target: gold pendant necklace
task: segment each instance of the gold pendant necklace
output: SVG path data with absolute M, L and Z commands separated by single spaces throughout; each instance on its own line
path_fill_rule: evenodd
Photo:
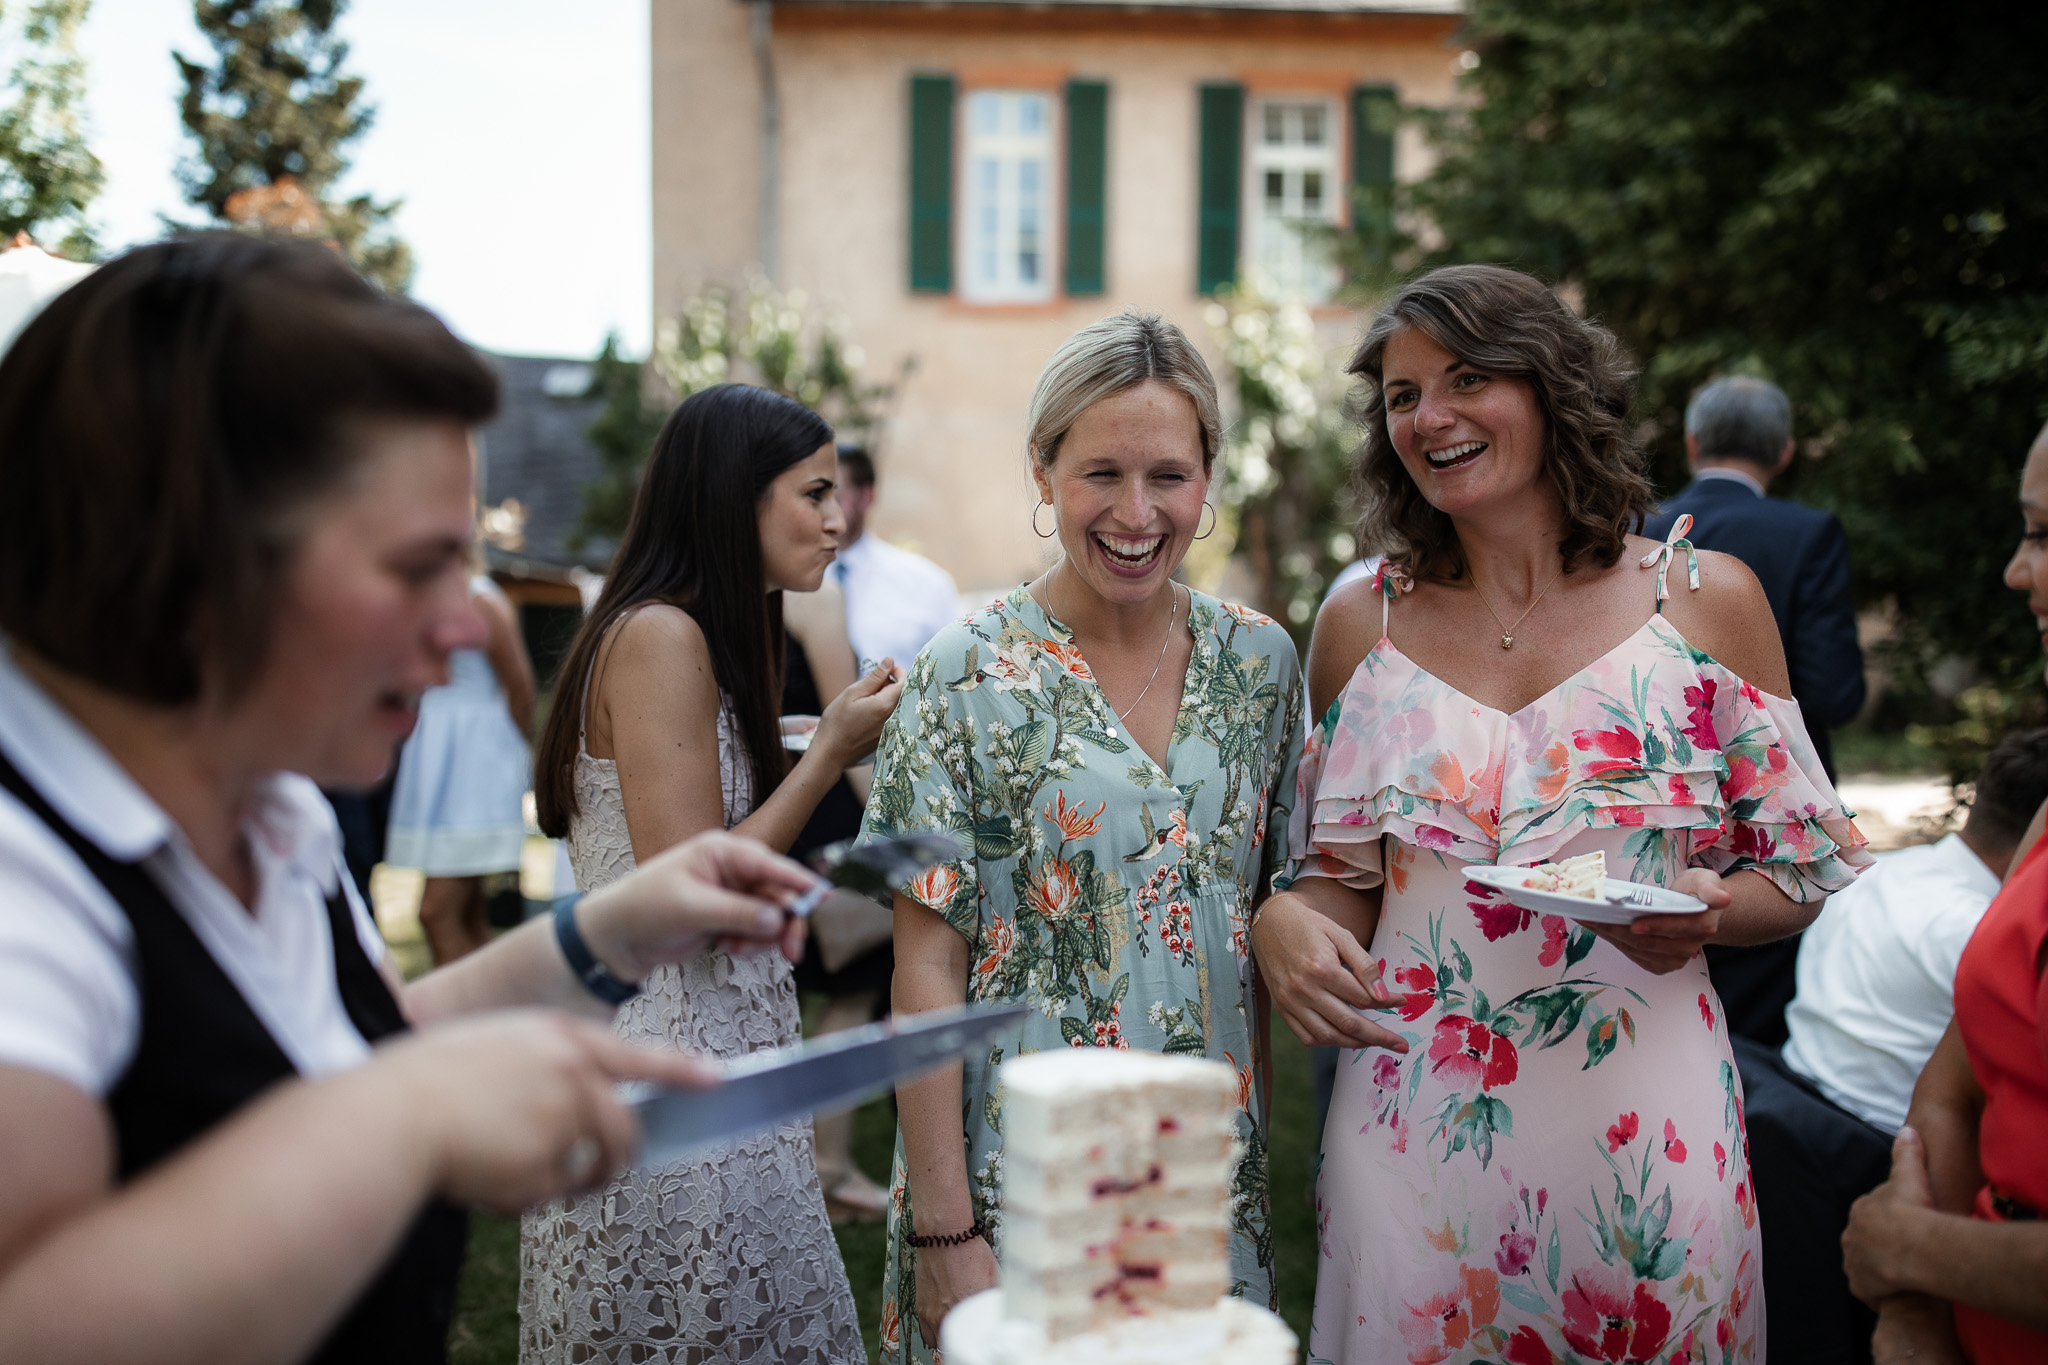
M 1117 720 L 1128 727 L 1128 716 L 1144 700 L 1157 676 L 1171 641 L 1178 610 L 1178 587 L 1169 580 L 1170 596 L 1169 621 L 1158 657 L 1144 687 L 1130 706 L 1117 713 Z M 1049 577 L 1046 588 L 1048 616 L 1051 616 L 1052 583 Z M 1106 732 L 1110 739 L 1119 739 L 1117 726 L 1106 726 Z M 1106 691 L 1098 682 L 1104 701 L 1109 702 Z M 1064 627 L 1073 639 L 1074 633 L 1071 627 Z M 1066 562 L 1063 558 L 1059 568 L 1064 568 Z M 1114 711 L 1114 702 L 1109 704 Z
M 1507 624 L 1493 608 L 1477 584 L 1476 576 L 1467 571 L 1475 593 L 1501 628 L 1501 647 L 1505 650 L 1511 649 L 1514 642 L 1514 633 L 1564 571 L 1561 567 L 1536 595 L 1522 614 L 1512 625 Z

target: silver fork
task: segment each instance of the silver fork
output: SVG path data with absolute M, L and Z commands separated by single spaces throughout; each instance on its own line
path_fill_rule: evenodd
M 1648 908 L 1654 905 L 1654 899 L 1649 891 L 1639 889 L 1630 891 L 1618 897 L 1609 897 L 1610 903 L 1620 905 L 1642 908 Z

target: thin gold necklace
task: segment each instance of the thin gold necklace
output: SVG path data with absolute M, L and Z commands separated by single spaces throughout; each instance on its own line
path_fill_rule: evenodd
M 1170 596 L 1169 620 L 1159 655 L 1144 687 L 1129 707 L 1117 713 L 1118 721 L 1128 725 L 1127 716 L 1141 704 L 1156 679 L 1171 640 L 1178 611 L 1178 587 L 1169 580 Z M 1051 606 L 1052 586 L 1049 581 L 1047 588 L 1048 606 Z M 1106 731 L 1111 739 L 1119 738 L 1113 726 Z M 1067 626 L 1069 636 L 1073 634 L 1072 626 Z M 1105 688 L 1102 692 L 1106 701 L 1107 697 Z
M 1507 624 L 1494 609 L 1478 586 L 1476 576 L 1468 568 L 1467 573 L 1476 594 L 1501 628 L 1501 647 L 1505 650 L 1511 649 L 1514 642 L 1513 632 L 1523 623 L 1564 571 L 1562 564 L 1559 569 L 1530 602 L 1529 606 L 1512 625 Z

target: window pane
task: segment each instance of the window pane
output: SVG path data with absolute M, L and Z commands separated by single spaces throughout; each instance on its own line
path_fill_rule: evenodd
M 976 201 L 972 219 L 974 236 L 973 251 L 974 268 L 977 279 L 985 284 L 993 283 L 998 277 L 999 261 L 1000 219 L 997 198 L 1000 175 L 1000 162 L 993 157 L 980 157 L 975 160 L 973 167 L 973 183 Z
M 1320 238 L 1303 230 L 1303 221 L 1329 222 L 1341 184 L 1336 148 L 1336 105 L 1325 99 L 1297 97 L 1261 101 L 1255 126 L 1260 135 L 1250 150 L 1258 216 L 1251 226 L 1250 257 L 1278 297 L 1311 301 L 1328 297 L 1336 280 Z
M 962 219 L 965 225 L 963 246 L 970 264 L 968 297 L 987 302 L 1044 298 L 1052 266 L 1048 224 L 1053 120 L 1051 97 L 1041 91 L 991 90 L 974 92 L 968 113 Z
M 1020 283 L 1035 284 L 1038 278 L 1040 205 L 1043 162 L 1035 159 L 1026 159 L 1018 162 L 1018 277 Z

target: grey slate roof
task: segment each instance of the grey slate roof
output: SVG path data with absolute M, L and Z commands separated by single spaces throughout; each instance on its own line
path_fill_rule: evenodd
M 500 376 L 501 406 L 498 415 L 479 434 L 479 501 L 488 508 L 515 497 L 527 511 L 523 546 L 516 551 L 486 544 L 490 568 L 523 577 L 562 579 L 572 564 L 602 570 L 614 546 L 608 541 L 593 540 L 572 554 L 563 542 L 578 520 L 582 487 L 598 476 L 602 465 L 584 433 L 598 414 L 599 403 L 581 397 L 574 370 L 588 368 L 588 359 L 515 356 L 479 352 Z

